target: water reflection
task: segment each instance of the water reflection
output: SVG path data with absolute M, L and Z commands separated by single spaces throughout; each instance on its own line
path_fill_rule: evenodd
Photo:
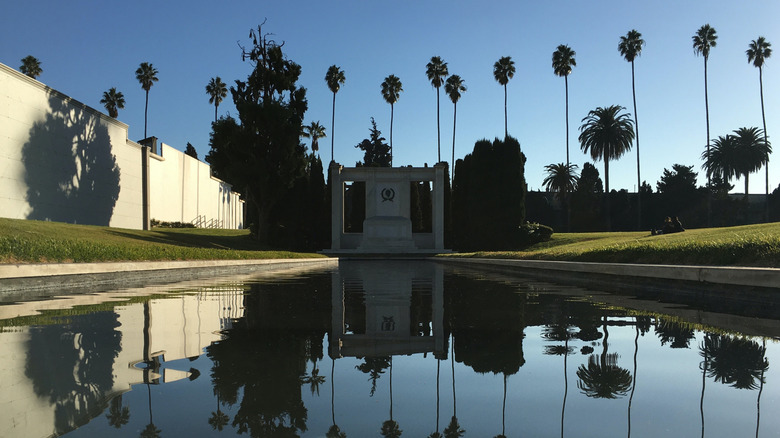
M 723 320 L 721 327 L 699 325 L 676 314 L 679 309 L 647 310 L 648 303 L 635 303 L 641 312 L 626 306 L 626 298 L 522 279 L 448 270 L 436 264 L 376 261 L 367 263 L 343 262 L 338 269 L 187 287 L 172 294 L 97 296 L 90 306 L 46 312 L 0 322 L 0 436 L 45 436 L 69 433 L 73 436 L 211 436 L 215 433 L 268 437 L 426 436 L 431 438 L 529 436 L 744 436 L 780 430 L 780 419 L 760 414 L 762 406 L 774 413 L 780 406 L 777 371 L 769 365 L 779 358 L 776 335 L 780 321 L 756 320 L 756 332 L 773 336 L 751 337 L 728 330 L 732 322 L 744 330 L 748 321 L 699 312 L 700 320 Z M 14 313 L 13 306 L 4 306 L 0 312 Z

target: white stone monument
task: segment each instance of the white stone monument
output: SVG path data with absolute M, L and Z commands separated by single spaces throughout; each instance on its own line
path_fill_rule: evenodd
M 330 181 L 332 193 L 332 247 L 327 253 L 389 253 L 430 254 L 448 252 L 443 246 L 444 226 L 444 196 L 446 173 L 446 164 L 438 164 L 431 168 L 427 167 L 419 168 L 408 167 L 390 168 L 366 167 L 345 168 L 334 162 L 330 166 Z M 432 233 L 413 233 L 410 210 L 410 192 L 411 182 L 429 181 L 433 183 L 432 198 Z M 344 229 L 344 188 L 346 182 L 365 182 L 365 216 L 362 233 L 346 233 Z

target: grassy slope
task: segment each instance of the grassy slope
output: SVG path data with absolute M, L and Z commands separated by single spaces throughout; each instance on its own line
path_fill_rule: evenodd
M 0 219 L 0 263 L 73 262 L 117 261 L 130 260 L 195 260 L 218 259 L 249 259 L 319 257 L 315 254 L 265 250 L 250 238 L 247 230 L 177 229 L 157 229 L 146 231 L 23 220 Z
M 138 260 L 256 259 L 273 258 L 317 257 L 313 254 L 266 250 L 250 239 L 246 230 L 160 229 L 144 231 L 0 218 L 0 263 L 75 262 Z M 452 256 L 642 263 L 685 264 L 780 267 L 780 223 L 736 227 L 690 230 L 678 234 L 651 236 L 645 232 L 586 233 L 554 233 L 552 240 L 538 244 L 521 251 L 456 254 Z
M 534 245 L 522 251 L 482 252 L 453 255 L 455 256 L 583 261 L 628 263 L 695 264 L 721 266 L 745 266 L 780 267 L 780 222 L 736 227 L 687 230 L 682 233 L 652 236 L 647 232 L 583 233 L 555 233 L 550 241 Z

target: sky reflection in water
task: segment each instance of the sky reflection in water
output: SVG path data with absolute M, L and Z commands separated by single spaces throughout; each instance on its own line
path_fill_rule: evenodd
M 778 321 L 756 320 L 749 338 L 729 331 L 730 327 L 746 332 L 746 318 L 699 314 L 701 320 L 726 322 L 725 326 L 697 326 L 681 317 L 691 310 L 646 311 L 615 306 L 623 298 L 495 274 L 455 273 L 441 266 L 416 262 L 347 262 L 334 271 L 290 272 L 247 280 L 220 280 L 139 291 L 117 291 L 91 296 L 91 305 L 33 315 L 29 308 L 51 307 L 51 303 L 0 306 L 0 316 L 29 315 L 0 321 L 0 436 L 32 437 L 66 433 L 70 436 L 213 436 L 242 434 L 261 437 L 422 436 L 585 436 L 773 436 L 780 427 L 776 413 L 780 407 Z

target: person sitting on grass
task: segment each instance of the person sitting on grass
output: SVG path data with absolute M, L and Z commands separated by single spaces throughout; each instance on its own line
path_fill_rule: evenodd
M 670 217 L 666 217 L 663 224 L 662 228 L 658 230 L 654 229 L 651 230 L 651 235 L 668 234 L 685 231 L 678 217 L 674 216 L 674 220 Z

